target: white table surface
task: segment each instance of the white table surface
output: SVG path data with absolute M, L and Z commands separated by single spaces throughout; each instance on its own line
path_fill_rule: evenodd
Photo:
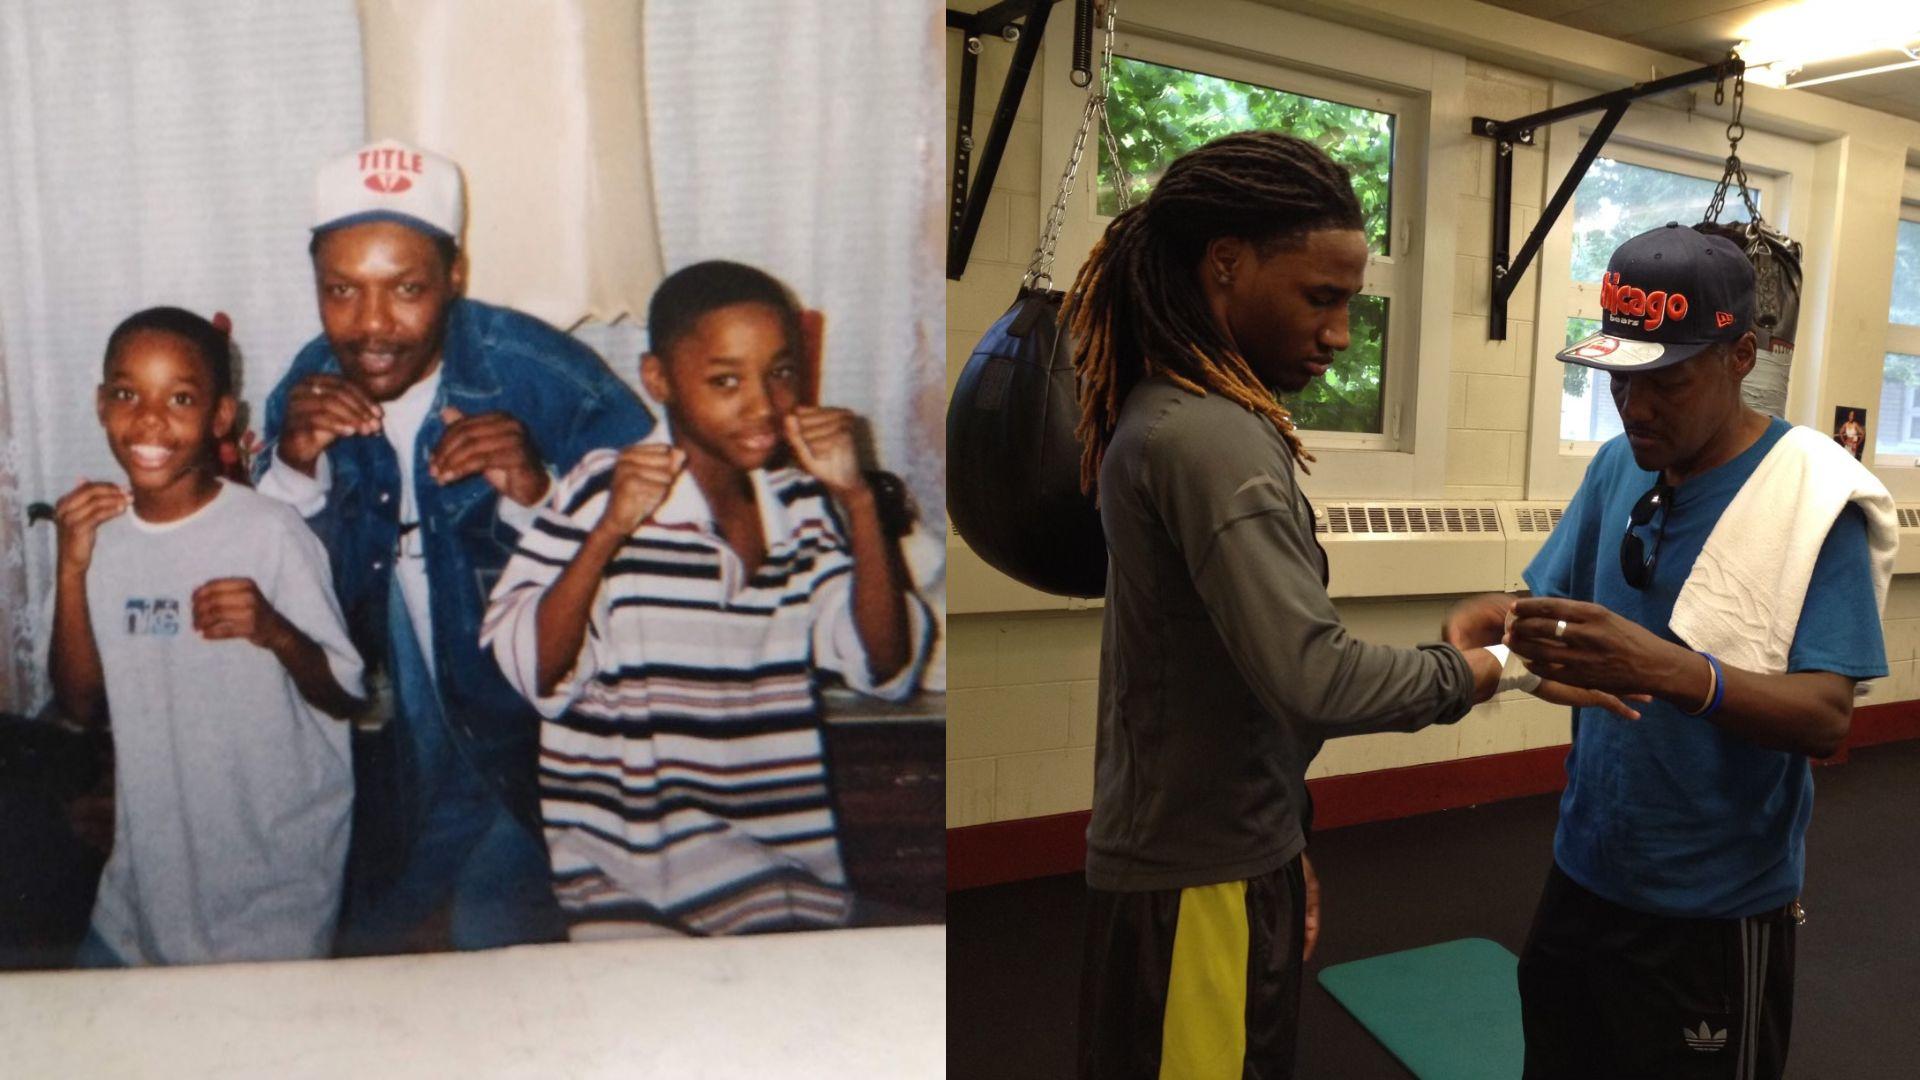
M 696 940 L 679 939 L 530 946 L 474 953 L 393 958 L 94 972 L 0 974 L 0 1077 L 424 1077 L 901 1078 L 942 1077 L 945 1066 L 945 927 L 924 926 Z

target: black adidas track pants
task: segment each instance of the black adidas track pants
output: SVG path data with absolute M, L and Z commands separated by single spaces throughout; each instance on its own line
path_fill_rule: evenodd
M 1740 1080 L 1775 1080 L 1783 1075 L 1791 1027 L 1796 917 L 1790 908 L 1737 919 L 1682 919 L 1645 914 L 1616 905 L 1579 886 L 1556 866 L 1550 871 L 1519 966 L 1528 1080 L 1632 1080 L 1636 1078 Z

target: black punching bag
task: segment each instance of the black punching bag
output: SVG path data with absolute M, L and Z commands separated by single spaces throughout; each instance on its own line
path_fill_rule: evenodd
M 947 420 L 949 517 L 959 533 L 984 561 L 1016 581 L 1051 594 L 1093 598 L 1105 594 L 1106 545 L 1094 499 L 1079 489 L 1081 445 L 1074 432 L 1079 416 L 1071 343 L 1059 321 L 1062 293 L 1024 287 L 1013 305 L 976 346 L 952 391 Z

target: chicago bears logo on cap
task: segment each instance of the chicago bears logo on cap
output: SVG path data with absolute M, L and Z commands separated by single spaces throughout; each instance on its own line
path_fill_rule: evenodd
M 1609 272 L 1602 277 L 1600 307 L 1617 318 L 1628 317 L 1644 319 L 1643 328 L 1648 331 L 1658 329 L 1666 319 L 1681 320 L 1686 318 L 1689 307 L 1688 298 L 1682 292 L 1648 291 L 1621 284 L 1621 273 Z
M 1751 319 L 1754 285 L 1753 267 L 1739 247 L 1729 240 L 1672 222 L 1633 237 L 1614 250 L 1599 283 L 1600 332 L 1572 343 L 1554 355 L 1560 360 L 1611 371 L 1630 372 L 1653 370 L 1686 361 L 1717 342 L 1735 341 Z M 1696 308 L 1703 314 L 1697 319 L 1689 317 Z

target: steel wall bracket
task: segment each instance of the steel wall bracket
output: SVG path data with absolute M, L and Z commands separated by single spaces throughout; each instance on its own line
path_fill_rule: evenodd
M 974 14 L 946 10 L 946 27 L 962 31 L 961 72 L 950 200 L 950 216 L 946 277 L 958 281 L 965 270 L 1052 7 L 1058 0 L 1004 0 Z M 1014 43 L 1014 52 L 971 186 L 968 182 L 974 150 L 973 113 L 980 45 L 988 36 L 999 36 Z
M 1596 157 L 1633 101 L 1691 85 L 1734 77 L 1744 72 L 1744 62 L 1735 56 L 1719 63 L 1632 86 L 1512 120 L 1501 121 L 1483 117 L 1472 117 L 1472 134 L 1495 140 L 1489 339 L 1506 340 L 1508 304 L 1515 288 Z M 1604 110 L 1604 114 L 1516 255 L 1509 258 L 1513 159 L 1514 146 L 1533 146 L 1535 129 L 1560 120 Z

